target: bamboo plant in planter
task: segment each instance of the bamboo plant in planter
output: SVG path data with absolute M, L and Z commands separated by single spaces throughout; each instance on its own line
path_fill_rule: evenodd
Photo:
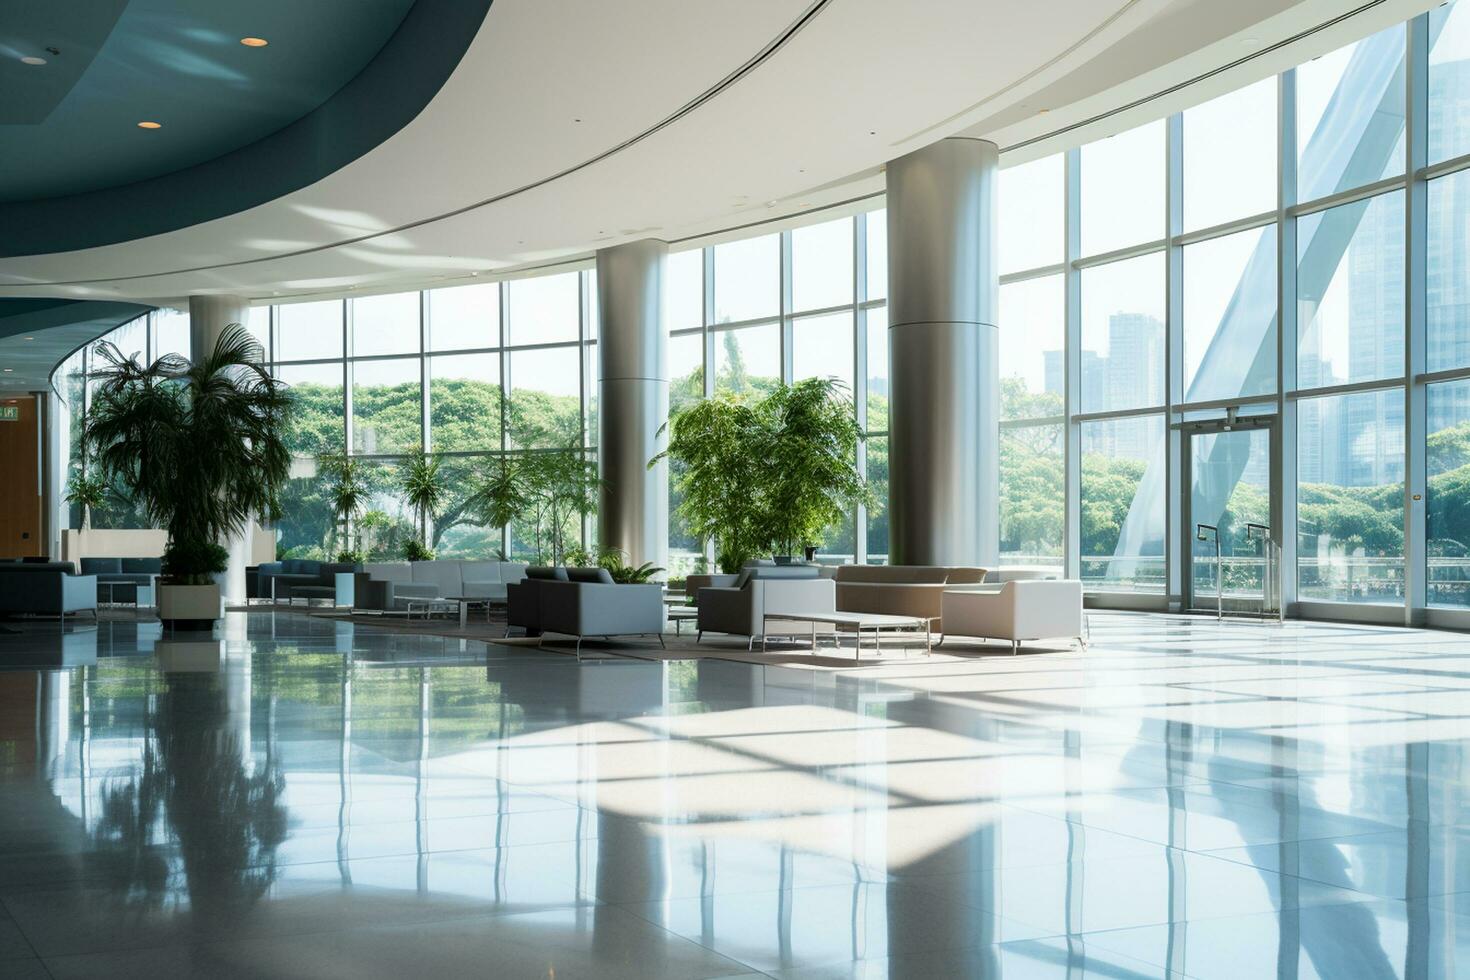
M 212 350 L 196 362 L 171 353 L 146 366 L 108 342 L 97 344 L 96 353 L 108 365 L 89 376 L 98 385 L 83 424 L 83 438 L 105 480 L 127 492 L 153 523 L 169 532 L 158 597 L 160 618 L 171 628 L 208 627 L 221 616 L 221 593 L 215 577 L 227 569 L 228 554 L 221 542 L 243 533 L 250 520 L 273 518 L 278 492 L 288 478 L 290 455 L 284 436 L 292 401 L 288 388 L 265 371 L 263 349 L 239 323 L 225 328 Z

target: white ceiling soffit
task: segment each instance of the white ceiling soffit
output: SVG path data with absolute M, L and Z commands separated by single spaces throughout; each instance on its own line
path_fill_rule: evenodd
M 259 300 L 415 288 L 584 258 L 597 247 L 640 238 L 689 239 L 875 193 L 886 161 L 949 134 L 984 135 L 1006 145 L 1087 119 L 1106 98 L 1115 106 L 1241 58 L 1242 31 L 1268 47 L 1354 8 L 1318 0 L 1060 0 L 1043 4 L 996 0 L 741 0 L 646 0 L 634 5 L 593 0 L 498 0 L 455 74 L 419 117 L 375 150 L 308 188 L 240 214 L 133 242 L 74 252 L 0 260 L 0 295 L 133 298 L 161 304 L 195 293 L 237 293 Z M 1391 23 L 1428 6 L 1424 1 L 1381 0 L 1369 13 Z

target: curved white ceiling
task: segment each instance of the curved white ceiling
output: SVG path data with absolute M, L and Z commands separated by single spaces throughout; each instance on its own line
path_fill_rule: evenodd
M 308 188 L 252 210 L 171 233 L 103 248 L 0 260 L 0 295 L 85 297 L 165 302 L 199 292 L 232 292 L 255 298 L 409 287 L 579 257 L 600 246 L 645 236 L 678 240 L 876 192 L 884 162 L 943 136 L 962 132 L 1010 143 L 1071 126 L 1102 110 L 1243 58 L 1242 36 L 1265 48 L 1343 14 L 1344 4 L 1325 0 L 1059 0 L 1040 4 L 1002 0 L 741 0 L 646 0 L 634 5 L 594 0 L 496 0 L 480 32 L 452 78 L 417 119 L 370 153 Z M 1431 5 L 1423 0 L 1368 2 L 1362 16 L 1392 23 Z M 1268 57 L 1236 70 L 1260 77 L 1286 66 Z

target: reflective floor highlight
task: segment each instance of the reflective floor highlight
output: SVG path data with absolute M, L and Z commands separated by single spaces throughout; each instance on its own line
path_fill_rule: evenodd
M 464 640 L 391 633 L 296 613 L 232 613 L 217 639 L 162 638 L 158 624 L 109 621 L 67 630 L 40 622 L 0 636 L 0 977 L 781 977 L 1432 978 L 1470 975 L 1470 831 L 1465 774 L 1470 708 L 1470 637 L 1448 633 L 1330 624 L 1269 625 L 1128 614 L 1092 614 L 1089 650 L 901 660 L 831 671 L 708 660 L 585 659 Z

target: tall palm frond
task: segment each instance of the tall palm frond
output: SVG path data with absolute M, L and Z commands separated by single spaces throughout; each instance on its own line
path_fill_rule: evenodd
M 290 453 L 283 437 L 293 400 L 286 385 L 272 377 L 263 366 L 264 351 L 240 324 L 229 324 L 210 351 L 196 362 L 172 353 L 146 365 L 106 342 L 96 345 L 96 355 L 108 365 L 89 376 L 97 388 L 83 423 L 83 439 L 93 452 L 101 474 L 114 485 L 125 489 L 155 524 L 167 530 L 172 548 L 203 549 L 243 532 L 250 520 L 275 518 L 279 491 L 289 475 Z

